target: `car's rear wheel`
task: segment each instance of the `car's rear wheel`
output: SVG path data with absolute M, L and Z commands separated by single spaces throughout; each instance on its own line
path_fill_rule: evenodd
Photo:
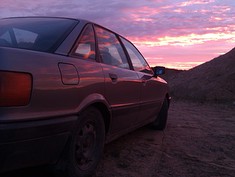
M 154 129 L 159 130 L 164 130 L 166 127 L 168 115 L 168 109 L 169 107 L 167 98 L 165 98 L 165 99 L 162 106 L 160 111 L 158 115 L 157 114 L 155 121 L 154 119 L 154 123 L 153 121 L 151 125 Z
M 57 169 L 57 175 L 59 171 L 61 176 L 72 177 L 82 177 L 91 176 L 94 172 L 102 156 L 104 144 L 105 136 L 105 130 L 104 123 L 102 115 L 98 109 L 91 107 L 82 112 L 76 130 L 73 135 L 65 156 L 63 162 L 59 162 Z M 61 166 L 63 163 L 63 167 Z

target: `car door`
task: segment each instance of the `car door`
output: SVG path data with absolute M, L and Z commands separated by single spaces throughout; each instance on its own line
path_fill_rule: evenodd
M 120 133 L 120 131 L 124 131 L 136 125 L 140 111 L 139 102 L 140 104 L 140 98 L 141 84 L 139 81 L 139 77 L 136 72 L 130 69 L 130 65 L 122 46 L 119 41 L 115 34 L 99 26 L 95 26 L 95 29 L 97 37 L 100 59 L 102 63 L 105 81 L 105 95 L 107 100 L 111 106 L 112 113 L 111 128 L 111 133 Z
M 159 83 L 157 78 L 153 77 L 153 72 L 146 61 L 141 54 L 135 47 L 132 43 L 123 38 L 121 38 L 122 41 L 128 53 L 134 69 L 137 73 L 141 83 L 141 112 L 138 121 L 141 122 L 146 122 L 153 119 L 156 115 L 158 113 L 160 106 L 161 108 L 162 93 L 159 93 L 163 90 L 161 89 L 161 85 L 160 81 Z

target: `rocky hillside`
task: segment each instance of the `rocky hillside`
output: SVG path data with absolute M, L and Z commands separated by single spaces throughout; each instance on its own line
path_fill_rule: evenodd
M 176 98 L 190 99 L 204 102 L 205 101 L 228 102 L 235 103 L 235 48 L 229 52 L 201 65 L 186 71 L 167 70 L 166 76 L 164 77 L 168 82 L 170 86 L 172 96 Z

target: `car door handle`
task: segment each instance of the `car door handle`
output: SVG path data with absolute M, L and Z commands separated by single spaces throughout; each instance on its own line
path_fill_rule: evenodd
M 111 78 L 112 82 L 116 82 L 118 78 L 119 77 L 115 74 L 109 73 L 109 77 Z

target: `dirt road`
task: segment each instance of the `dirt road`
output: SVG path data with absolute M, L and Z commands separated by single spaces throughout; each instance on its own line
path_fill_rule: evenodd
M 169 111 L 168 126 L 164 132 L 151 130 L 147 126 L 120 138 L 105 146 L 104 156 L 94 176 L 92 177 L 235 177 L 235 105 L 231 106 L 219 105 L 200 104 L 187 102 L 173 102 Z M 23 175 L 19 173 L 13 177 L 51 177 L 51 175 L 41 171 L 30 171 L 29 174 L 23 172 Z
M 180 177 L 235 177 L 235 106 L 214 105 L 183 102 L 173 102 L 170 109 L 167 129 L 163 132 L 150 130 L 149 128 L 145 127 L 125 136 L 106 146 L 103 160 L 100 165 L 95 176 L 98 177 Z

